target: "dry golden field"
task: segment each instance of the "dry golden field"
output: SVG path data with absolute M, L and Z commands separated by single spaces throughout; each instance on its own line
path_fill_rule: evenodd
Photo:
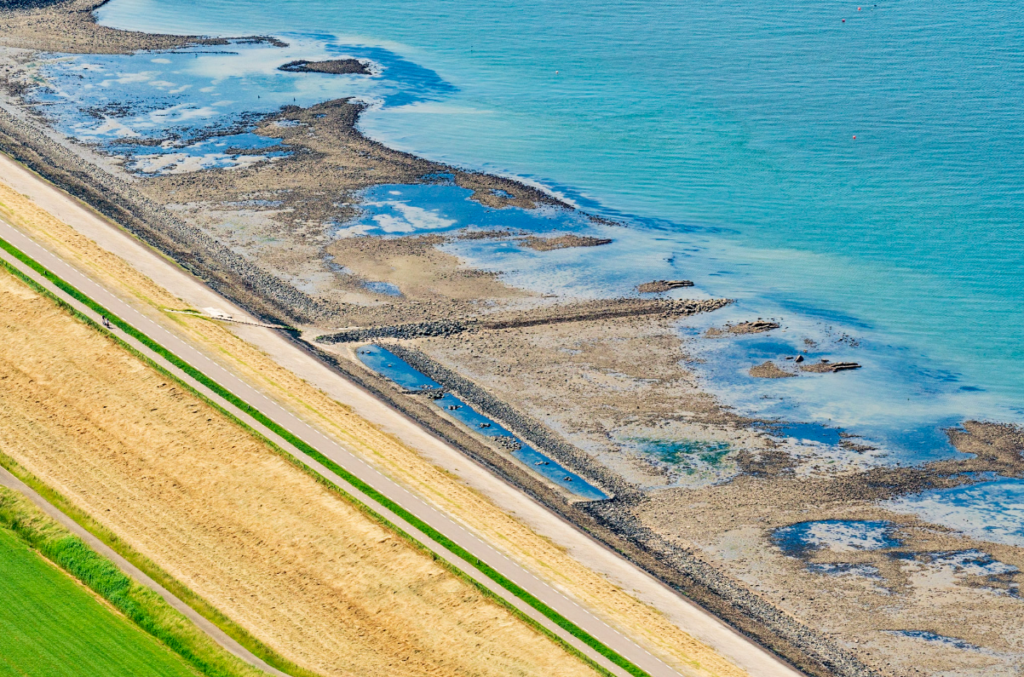
M 179 314 L 166 314 L 192 341 L 227 361 L 240 374 L 289 406 L 299 415 L 343 441 L 398 479 L 526 564 L 545 575 L 614 622 L 649 641 L 685 674 L 739 677 L 746 674 L 709 647 L 683 631 L 651 607 L 645 605 L 587 567 L 439 467 L 283 367 L 218 323 Z M 184 309 L 189 306 L 115 255 L 105 250 L 0 181 L 0 214 L 108 286 L 158 308 Z
M 203 402 L 5 272 L 0 283 L 0 450 L 283 656 L 323 675 L 592 675 L 589 668 L 343 500 Z

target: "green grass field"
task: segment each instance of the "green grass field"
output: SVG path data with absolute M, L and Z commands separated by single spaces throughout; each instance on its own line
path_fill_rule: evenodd
M 195 677 L 195 673 L 181 659 L 122 616 L 116 613 L 68 576 L 34 552 L 17 535 L 0 526 L 0 676 L 75 677 L 83 675 Z

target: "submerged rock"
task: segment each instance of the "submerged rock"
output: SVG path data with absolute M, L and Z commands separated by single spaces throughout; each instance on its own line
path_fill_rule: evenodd
M 757 378 L 770 378 L 768 379 L 794 377 L 798 375 L 780 368 L 770 360 L 759 365 L 752 367 L 749 371 L 750 376 Z
M 657 293 L 669 291 L 674 289 L 694 286 L 694 282 L 687 280 L 656 280 L 654 281 L 642 284 L 637 287 L 637 291 L 641 293 Z
M 309 72 L 329 74 L 353 74 L 368 75 L 372 74 L 366 63 L 354 58 L 346 58 L 321 61 L 296 60 L 282 65 L 277 70 L 289 72 Z
M 826 360 L 822 360 L 822 362 L 815 364 L 800 366 L 801 371 L 816 373 L 834 373 L 849 370 L 859 369 L 863 365 L 853 362 L 842 362 L 830 363 Z

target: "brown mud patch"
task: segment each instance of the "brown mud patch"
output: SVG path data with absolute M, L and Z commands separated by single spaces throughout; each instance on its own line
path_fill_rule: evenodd
M 781 369 L 773 362 L 769 360 L 759 365 L 752 367 L 749 371 L 750 376 L 757 378 L 765 378 L 769 379 L 784 378 L 788 378 L 798 376 L 795 373 Z
M 465 267 L 457 257 L 439 250 L 437 246 L 446 242 L 444 237 L 434 235 L 390 239 L 362 236 L 338 239 L 324 248 L 334 261 L 364 279 L 390 282 L 396 286 L 407 299 L 414 301 L 426 301 L 444 299 L 462 302 L 483 299 L 512 299 L 530 297 L 529 293 L 507 286 L 497 280 L 497 275 Z M 471 312 L 467 307 L 463 312 Z
M 7 0 L 0 5 L 0 45 L 4 46 L 62 53 L 128 54 L 141 50 L 164 50 L 195 46 L 230 44 L 228 39 L 191 36 L 163 35 L 113 29 L 95 24 L 92 12 L 108 0 Z M 266 42 L 270 44 L 283 44 L 273 38 L 265 37 L 240 37 L 239 40 Z
M 957 465 L 967 466 L 978 472 L 996 472 L 1007 477 L 1024 477 L 1024 429 L 1017 425 L 970 420 L 964 422 L 960 428 L 954 428 L 947 431 L 950 441 L 958 451 L 976 456 L 972 459 L 955 461 Z

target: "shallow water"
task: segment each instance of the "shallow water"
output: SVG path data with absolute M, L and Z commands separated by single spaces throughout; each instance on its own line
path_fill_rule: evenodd
M 872 565 L 867 564 L 845 563 L 810 563 L 805 567 L 808 572 L 831 576 L 852 576 L 874 580 L 881 580 L 881 576 L 878 568 Z
M 888 502 L 886 506 L 892 509 L 916 514 L 927 520 L 951 527 L 980 540 L 991 541 L 1024 547 L 1024 480 L 1018 479 L 999 478 L 992 481 L 949 489 L 934 490 Z
M 825 549 L 835 552 L 850 552 L 860 550 L 873 550 L 898 547 L 902 541 L 893 535 L 894 527 L 890 522 L 880 521 L 823 520 L 823 521 L 803 522 L 776 529 L 772 535 L 772 539 L 784 554 L 793 557 L 803 557 L 811 551 Z
M 590 205 L 650 219 L 728 229 L 731 243 L 769 251 L 761 265 L 772 269 L 769 285 L 755 284 L 747 292 L 779 294 L 814 307 L 841 310 L 953 364 L 971 384 L 997 392 L 1018 406 L 1024 399 L 1024 323 L 1016 321 L 1023 306 L 1022 163 L 1017 143 L 1024 133 L 1018 98 L 1024 82 L 1024 56 L 1017 48 L 1024 33 L 1024 17 L 1006 0 L 938 4 L 917 0 L 881 3 L 864 7 L 806 0 L 777 6 L 753 1 L 688 3 L 671 0 L 626 4 L 598 0 L 582 10 L 576 4 L 527 1 L 452 6 L 439 0 L 331 3 L 324 0 L 289 0 L 271 5 L 250 0 L 113 0 L 98 12 L 104 23 L 130 28 L 219 34 L 300 32 L 338 34 L 350 42 L 386 47 L 435 72 L 455 90 L 369 115 L 362 126 L 377 137 L 433 157 L 535 178 Z
M 880 448 L 872 462 L 917 462 L 955 455 L 940 429 L 968 417 L 1024 421 L 1024 216 L 1019 93 L 1024 82 L 1024 17 L 1005 1 L 937 5 L 918 0 L 856 8 L 803 0 L 779 7 L 749 1 L 684 5 L 675 0 L 626 5 L 601 0 L 586 6 L 529 2 L 451 6 L 436 0 L 329 3 L 324 0 L 289 0 L 271 5 L 246 0 L 112 0 L 98 12 L 103 23 L 138 30 L 216 34 L 275 33 L 292 43 L 288 50 L 232 46 L 242 54 L 101 57 L 130 75 L 156 70 L 146 81 L 115 83 L 115 98 L 150 88 L 182 98 L 194 110 L 215 112 L 192 127 L 229 121 L 214 104 L 235 112 L 350 95 L 381 103 L 363 118 L 363 130 L 392 145 L 432 157 L 532 179 L 590 209 L 627 222 L 630 228 L 591 228 L 615 243 L 590 250 L 535 252 L 506 241 L 463 241 L 450 248 L 476 266 L 505 272 L 508 281 L 544 292 L 588 296 L 617 295 L 655 277 L 692 279 L 698 284 L 685 295 L 732 297 L 738 302 L 725 311 L 684 323 L 683 332 L 697 336 L 711 323 L 774 315 L 785 323 L 780 336 L 698 343 L 702 381 L 726 403 L 752 415 L 811 424 L 779 433 L 827 447 L 840 427 Z M 338 228 L 397 234 L 470 225 L 512 225 L 534 231 L 579 229 L 581 224 L 563 213 L 487 212 L 449 186 L 377 188 L 367 194 L 367 217 Z M 990 483 L 900 504 L 976 531 L 983 504 L 1000 501 L 1007 487 Z M 749 366 L 801 350 L 808 336 L 816 342 L 808 356 L 861 362 L 857 372 L 768 381 L 750 378 Z M 370 78 L 281 73 L 274 68 L 288 60 L 343 55 L 375 59 L 381 74 Z M 167 100 L 135 121 L 144 136 L 147 123 L 178 124 L 176 103 Z M 989 535 L 1016 538 L 1024 521 L 1017 500 Z M 63 129 L 86 138 L 98 127 L 67 106 Z M 190 148 L 192 156 L 219 167 L 239 161 L 220 149 Z M 223 85 L 230 98 L 202 99 L 201 89 Z
M 980 652 L 984 650 L 979 647 L 961 639 L 940 635 L 929 631 L 915 630 L 897 630 L 895 631 L 886 631 L 891 634 L 918 639 L 966 651 L 973 651 Z

